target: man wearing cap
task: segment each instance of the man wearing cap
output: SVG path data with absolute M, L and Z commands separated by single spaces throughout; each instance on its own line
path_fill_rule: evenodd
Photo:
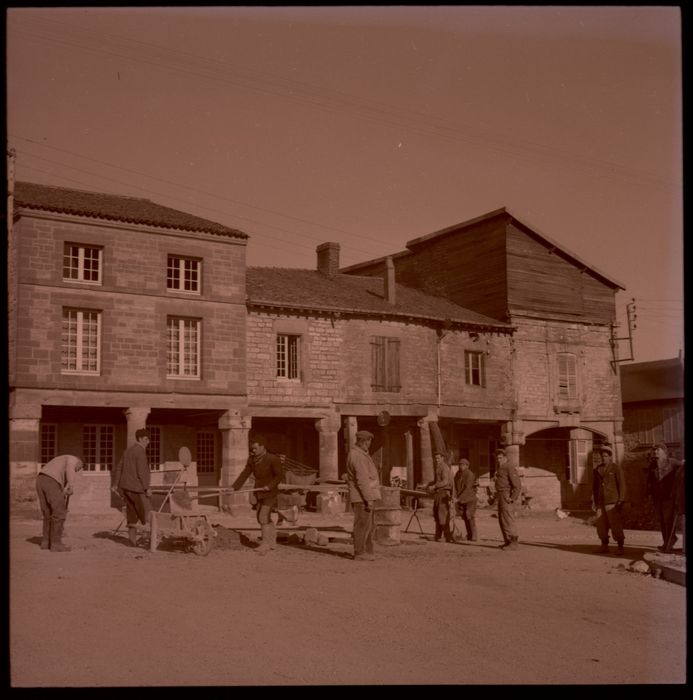
M 354 514 L 353 534 L 354 550 L 353 560 L 370 561 L 375 559 L 374 553 L 373 538 L 375 528 L 374 513 L 374 503 L 381 498 L 378 472 L 374 462 L 369 453 L 370 446 L 374 435 L 366 430 L 358 430 L 355 436 L 356 442 L 349 452 L 346 465 L 346 478 L 349 488 L 350 500 Z
M 427 490 L 433 493 L 433 512 L 435 524 L 435 541 L 439 541 L 444 534 L 445 542 L 454 542 L 450 526 L 450 505 L 453 482 L 449 466 L 443 453 L 435 451 L 434 455 L 435 467 L 435 479 L 427 484 Z
M 505 449 L 499 447 L 495 453 L 496 463 L 495 480 L 495 489 L 498 506 L 498 516 L 499 524 L 504 541 L 500 548 L 504 550 L 513 550 L 518 549 L 518 536 L 515 521 L 516 505 L 521 493 L 521 481 L 517 470 L 509 461 Z
M 599 463 L 593 472 L 593 509 L 596 513 L 597 517 L 595 522 L 597 534 L 601 541 L 601 547 L 595 552 L 600 553 L 608 553 L 609 531 L 617 544 L 617 554 L 622 555 L 624 551 L 624 535 L 622 523 L 621 510 L 626 498 L 626 487 L 625 478 L 621 467 L 612 462 L 612 448 L 607 445 L 602 445 L 595 448 L 599 456 Z
M 64 525 L 67 515 L 67 504 L 70 496 L 73 492 L 74 475 L 82 469 L 83 463 L 81 459 L 72 455 L 59 455 L 45 464 L 37 475 L 36 487 L 43 518 L 43 532 L 41 544 L 41 549 L 60 552 L 70 551 L 70 547 L 65 545 L 62 541 Z
M 648 471 L 648 484 L 650 493 L 653 499 L 658 516 L 663 540 L 661 551 L 668 551 L 667 547 L 670 537 L 672 548 L 677 538 L 673 532 L 676 510 L 676 499 L 677 491 L 676 487 L 677 475 L 682 474 L 682 462 L 669 456 L 667 444 L 657 443 L 653 448 Z
M 456 505 L 457 511 L 464 521 L 468 541 L 477 541 L 477 531 L 475 517 L 477 503 L 476 490 L 476 477 L 474 473 L 470 468 L 469 460 L 462 458 L 459 463 L 459 468 L 454 478 L 454 491 L 456 495 Z

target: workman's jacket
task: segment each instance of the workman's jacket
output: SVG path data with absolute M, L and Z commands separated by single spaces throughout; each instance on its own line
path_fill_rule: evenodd
M 444 461 L 441 465 L 435 464 L 435 479 L 427 484 L 428 488 L 432 488 L 436 494 L 440 493 L 441 495 L 452 492 L 453 483 L 450 468 Z
M 271 498 L 276 498 L 278 494 L 278 485 L 282 481 L 284 473 L 283 467 L 280 459 L 277 455 L 267 452 L 258 457 L 252 455 L 249 457 L 245 467 L 231 486 L 235 490 L 239 490 L 251 474 L 254 476 L 255 484 L 254 488 L 270 487 L 267 491 L 259 491 L 254 494 L 255 498 L 260 501 Z
M 682 463 L 678 460 L 670 457 L 666 457 L 661 464 L 655 458 L 649 463 L 648 484 L 653 497 L 657 500 L 667 500 L 673 497 L 677 470 L 681 467 Z
M 346 468 L 346 475 L 349 488 L 349 495 L 351 503 L 360 502 L 372 502 L 381 499 L 379 478 L 377 469 L 373 460 L 366 450 L 356 444 L 348 453 Z
M 43 474 L 55 480 L 67 492 L 71 493 L 76 471 L 76 467 L 81 461 L 78 457 L 71 455 L 60 455 L 47 462 L 41 469 L 39 474 Z
M 604 506 L 616 503 L 623 503 L 626 499 L 626 485 L 623 471 L 620 466 L 612 463 L 608 465 L 599 465 L 593 471 L 593 501 L 595 506 Z
M 126 449 L 120 461 L 116 466 L 113 473 L 113 485 L 117 488 L 133 492 L 143 493 L 150 488 L 150 471 L 146 454 L 146 448 L 139 443 L 135 442 Z
M 473 471 L 469 468 L 460 468 L 454 477 L 455 491 L 455 500 L 459 503 L 467 503 L 476 501 L 476 477 Z
M 497 466 L 495 474 L 495 490 L 498 496 L 503 498 L 507 502 L 515 502 L 519 497 L 521 493 L 521 481 L 516 468 L 506 461 L 502 466 Z

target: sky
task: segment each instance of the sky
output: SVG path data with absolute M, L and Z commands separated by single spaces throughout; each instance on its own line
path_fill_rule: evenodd
M 627 288 L 616 296 L 619 337 L 627 337 L 626 304 L 634 304 L 633 359 L 638 362 L 671 358 L 683 351 L 683 231 L 681 17 L 678 7 L 345 6 L 341 7 L 10 8 L 7 13 L 7 145 L 16 151 L 15 175 L 17 180 L 143 197 L 249 233 L 248 265 L 316 268 L 316 245 L 329 241 L 340 242 L 342 267 L 404 250 L 407 241 L 502 208 Z M 628 342 L 621 341 L 622 358 L 631 356 Z

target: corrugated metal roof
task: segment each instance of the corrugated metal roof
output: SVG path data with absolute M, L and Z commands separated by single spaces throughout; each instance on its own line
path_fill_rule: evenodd
M 622 393 L 623 404 L 645 401 L 680 399 L 684 397 L 684 365 L 678 358 L 671 359 L 621 365 L 620 370 Z
M 121 222 L 180 230 L 209 233 L 243 239 L 247 239 L 249 235 L 239 230 L 155 203 L 147 199 L 24 182 L 16 182 L 14 194 L 15 208 L 24 208 Z
M 316 270 L 264 267 L 248 267 L 246 281 L 247 298 L 249 305 L 306 310 L 351 312 L 358 314 L 412 318 L 424 320 L 444 321 L 448 319 L 453 322 L 506 331 L 512 330 L 512 326 L 462 307 L 446 299 L 429 295 L 412 288 L 396 283 L 395 304 L 390 304 L 384 297 L 384 279 L 377 277 L 363 277 L 342 274 L 326 275 Z

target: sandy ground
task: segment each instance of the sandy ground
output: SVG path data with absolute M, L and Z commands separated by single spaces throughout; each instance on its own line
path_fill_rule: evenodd
M 258 533 L 252 512 L 209 516 L 219 536 L 209 556 L 195 556 L 180 542 L 165 539 L 158 551 L 128 547 L 124 532 L 112 534 L 121 519 L 117 511 L 104 517 L 70 515 L 66 529 L 70 553 L 40 551 L 40 523 L 32 513 L 16 514 L 10 518 L 10 644 L 11 682 L 14 687 L 186 686 L 408 684 L 592 684 L 683 683 L 686 679 L 686 587 L 627 569 L 660 543 L 656 531 L 628 531 L 625 557 L 593 554 L 597 540 L 593 528 L 572 517 L 558 521 L 553 514 L 530 514 L 518 520 L 522 545 L 517 552 L 501 552 L 498 523 L 489 510 L 479 512 L 479 543 L 448 544 L 431 542 L 433 523 L 428 513 L 419 518 L 426 534 L 421 536 L 415 519 L 398 546 L 378 547 L 376 562 L 351 561 L 351 515 L 301 514 L 296 533 L 310 526 L 339 539 L 326 546 L 280 545 L 264 557 L 253 551 Z M 404 511 L 403 529 L 410 518 Z

